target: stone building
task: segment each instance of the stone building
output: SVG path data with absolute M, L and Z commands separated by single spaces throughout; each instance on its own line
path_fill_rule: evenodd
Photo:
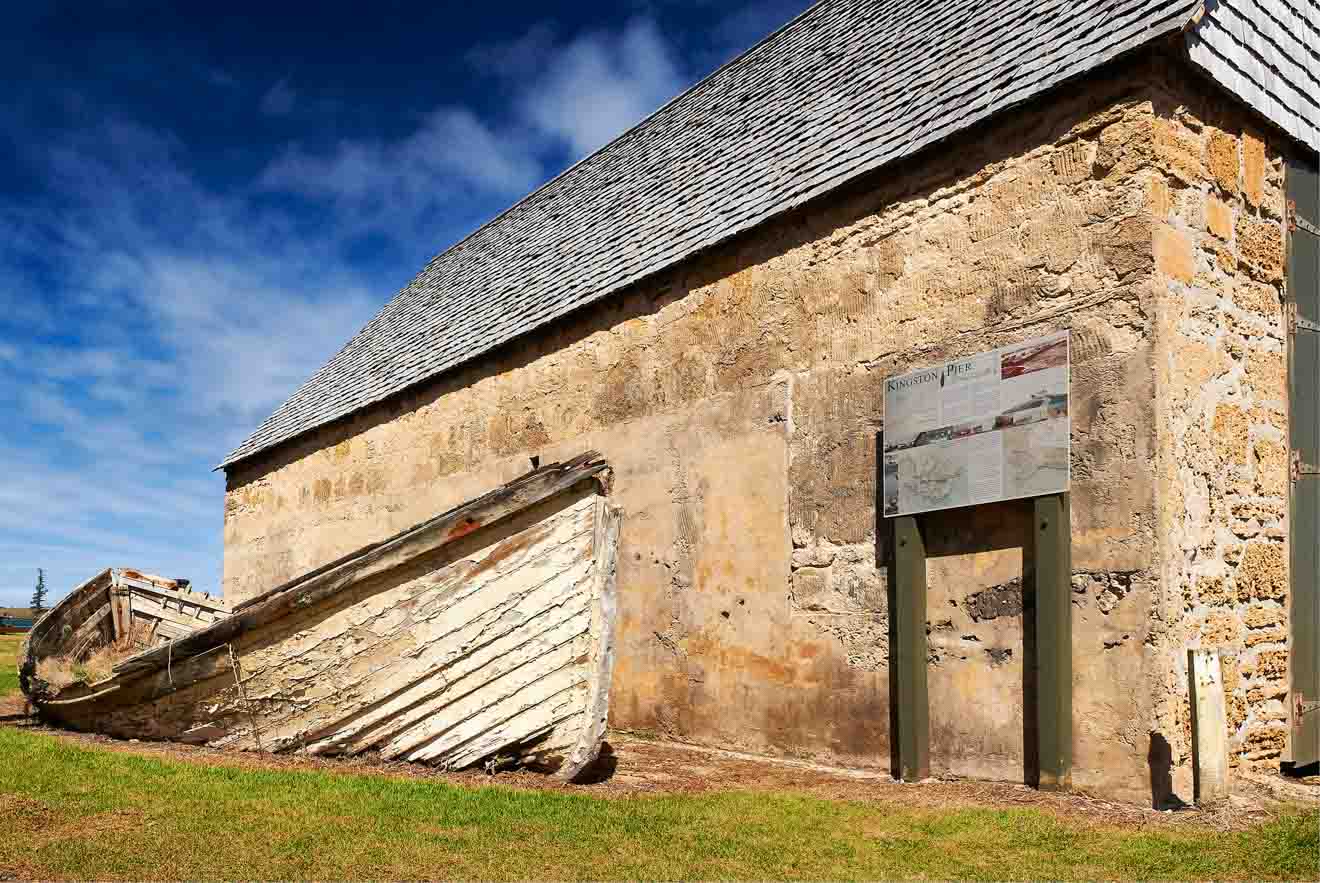
M 1316 701 L 1317 371 L 1317 148 L 1320 144 L 1320 8 L 1314 0 L 1084 0 L 1072 3 L 824 0 L 435 259 L 226 460 L 225 596 L 238 601 L 419 521 L 544 463 L 595 448 L 613 465 L 613 499 L 624 508 L 618 583 L 622 607 L 611 706 L 612 727 L 733 749 L 885 769 L 895 762 L 889 520 L 876 511 L 883 378 L 1066 328 L 1071 332 L 1071 786 L 1136 802 L 1190 796 L 1188 647 L 1221 650 L 1232 765 L 1314 763 L 1318 728 L 1295 704 Z M 1029 506 L 1013 502 L 951 510 L 926 518 L 929 763 L 935 773 L 1032 782 L 1037 740 Z

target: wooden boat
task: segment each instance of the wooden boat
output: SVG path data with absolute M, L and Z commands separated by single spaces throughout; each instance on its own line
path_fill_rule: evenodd
M 20 656 L 20 685 L 42 717 L 65 726 L 127 738 L 175 740 L 227 748 L 329 755 L 377 752 L 383 757 L 457 768 L 517 764 L 575 779 L 596 760 L 605 731 L 613 651 L 615 558 L 620 512 L 607 502 L 608 466 L 593 453 L 544 467 L 465 504 L 228 609 L 173 582 L 128 571 L 106 571 L 79 587 L 36 623 Z M 42 675 L 58 659 L 67 669 L 103 647 L 130 646 L 107 674 L 57 684 Z

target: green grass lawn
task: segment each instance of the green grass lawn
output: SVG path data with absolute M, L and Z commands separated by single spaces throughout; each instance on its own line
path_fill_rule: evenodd
M 356 774 L 253 770 L 162 760 L 80 746 L 49 735 L 0 728 L 0 873 L 43 878 L 619 878 L 839 878 L 912 877 L 1001 878 L 1305 878 L 1320 876 L 1315 818 L 1289 813 L 1251 831 L 1231 834 L 1182 827 L 1136 832 L 1071 822 L 1034 810 L 967 809 L 931 811 L 785 795 L 740 793 L 613 798 L 495 787 L 471 789 L 438 782 Z
M 17 657 L 24 635 L 0 635 L 0 697 L 19 690 L 17 671 Z
M 1135 832 L 1064 819 L 1037 810 L 916 810 L 904 806 L 827 800 L 786 794 L 729 793 L 612 798 L 496 787 L 473 789 L 437 782 L 361 774 L 257 770 L 156 759 L 75 744 L 50 735 L 0 727 L 0 877 L 88 879 L 268 878 L 914 878 L 1319 878 L 1320 854 L 1315 813 L 1288 812 L 1250 831 L 1232 834 L 1182 826 Z M 13 660 L 20 640 L 0 636 L 0 695 L 16 689 Z

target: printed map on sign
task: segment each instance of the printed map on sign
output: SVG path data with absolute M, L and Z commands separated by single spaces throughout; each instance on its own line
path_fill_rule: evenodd
M 1065 331 L 886 380 L 883 467 L 884 516 L 894 516 L 1067 491 L 1070 476 L 1069 335 Z

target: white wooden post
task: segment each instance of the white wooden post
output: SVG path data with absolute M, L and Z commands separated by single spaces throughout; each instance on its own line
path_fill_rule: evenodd
M 1195 803 L 1199 806 L 1210 806 L 1228 799 L 1229 793 L 1226 708 L 1219 654 L 1216 649 L 1190 649 L 1188 653 L 1189 690 L 1192 719 L 1192 752 L 1194 779 Z

